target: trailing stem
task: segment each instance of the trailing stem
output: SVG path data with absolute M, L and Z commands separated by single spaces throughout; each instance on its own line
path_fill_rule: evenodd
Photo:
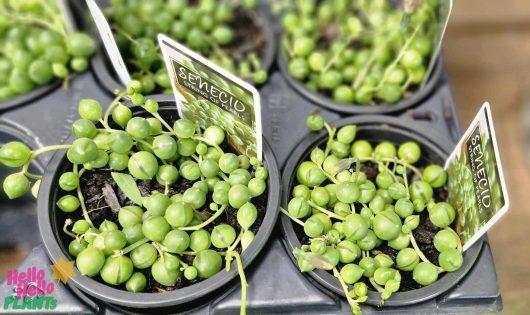
M 242 260 L 238 252 L 234 251 L 227 251 L 225 258 L 227 262 L 227 269 L 229 269 L 231 260 L 235 258 L 241 285 L 241 300 L 240 315 L 246 315 L 246 307 L 247 289 L 248 285 L 244 271 Z
M 344 292 L 344 293 L 353 313 L 356 314 L 361 314 L 361 310 L 358 302 L 351 297 L 349 293 L 348 287 L 337 269 L 338 268 L 333 268 L 333 272 L 334 276 L 338 279 Z
M 207 226 L 211 223 L 223 213 L 227 206 L 226 203 L 224 206 L 223 204 L 219 210 L 218 210 L 207 220 L 198 225 L 193 226 L 189 227 L 181 227 L 178 229 L 185 231 L 195 231 Z
M 279 208 L 280 212 L 281 212 L 287 216 L 292 220 L 302 226 L 304 226 L 304 222 L 303 222 L 300 220 L 290 215 L 288 211 L 281 207 Z
M 87 221 L 92 228 L 96 228 L 95 227 L 88 213 L 88 211 L 85 204 L 85 200 L 81 190 L 81 186 L 79 184 L 76 190 L 80 204 L 80 205 L 82 209 L 84 219 Z M 79 178 L 81 177 L 84 172 L 84 168 L 78 171 L 78 165 L 74 164 L 73 168 L 73 172 L 77 174 L 78 174 Z

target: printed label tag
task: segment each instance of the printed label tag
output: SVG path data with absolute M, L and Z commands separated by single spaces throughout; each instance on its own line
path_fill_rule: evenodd
M 448 173 L 448 199 L 450 204 L 454 206 L 457 213 L 455 218 L 454 227 L 462 242 L 464 251 L 476 242 L 509 208 L 509 200 L 497 145 L 495 133 L 493 126 L 490 107 L 489 103 L 485 103 L 446 162 L 445 167 Z
M 97 27 L 99 33 L 103 41 L 105 48 L 115 70 L 121 82 L 125 85 L 131 80 L 131 78 L 124 61 L 120 53 L 115 40 L 111 29 L 103 13 L 95 2 L 94 0 L 86 0 L 88 7 Z
M 159 33 L 158 40 L 171 80 L 180 116 L 192 120 L 204 128 L 213 125 L 218 125 L 226 131 L 228 141 L 237 151 L 250 157 L 262 158 L 262 131 L 260 97 L 258 92 L 253 86 L 231 74 L 203 57 L 164 35 Z

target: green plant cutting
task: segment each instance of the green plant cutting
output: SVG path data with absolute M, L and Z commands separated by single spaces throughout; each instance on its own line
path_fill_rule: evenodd
M 82 32 L 69 32 L 65 26 L 65 21 L 59 9 L 57 1 L 42 0 L 26 1 L 15 1 L 1 1 L 0 6 L 0 73 L 0 100 L 7 100 L 19 95 L 27 94 L 38 87 L 48 84 L 55 79 L 62 79 L 66 88 L 69 81 L 75 73 L 84 72 L 88 67 L 88 59 L 95 51 L 95 44 L 92 38 Z
M 364 105 L 392 104 L 409 97 L 418 90 L 426 75 L 426 70 L 436 46 L 440 31 L 438 12 L 440 5 L 438 0 L 419 1 L 405 7 L 395 5 L 395 1 L 385 0 L 368 1 L 364 0 L 349 1 L 345 0 L 334 1 L 328 0 L 321 1 L 307 0 L 277 1 L 273 0 L 275 11 L 281 15 L 281 22 L 284 33 L 282 44 L 289 74 L 295 79 L 303 83 L 310 90 L 315 91 L 340 103 Z
M 28 168 L 33 159 L 46 152 L 66 149 L 66 156 L 70 164 L 57 181 L 62 192 L 56 201 L 56 211 L 64 212 L 66 217 L 62 231 L 73 240 L 67 245 L 70 255 L 76 258 L 76 266 L 82 275 L 101 278 L 105 283 L 134 292 L 147 291 L 150 277 L 163 288 L 174 287 L 179 283 L 192 284 L 215 275 L 223 268 L 223 259 L 228 270 L 235 259 L 242 285 L 242 304 L 241 313 L 245 313 L 246 291 L 247 284 L 240 255 L 252 242 L 265 211 L 254 201 L 267 190 L 268 170 L 259 160 L 227 151 L 224 130 L 214 125 L 202 129 L 186 118 L 168 122 L 158 113 L 159 107 L 157 102 L 142 95 L 143 87 L 139 81 L 131 81 L 126 91 L 116 91 L 116 97 L 105 112 L 97 101 L 83 98 L 78 105 L 81 118 L 73 123 L 72 132 L 77 139 L 70 143 L 32 150 L 21 142 L 10 142 L 0 147 L 0 162 L 9 167 L 22 169 L 4 179 L 3 188 L 9 198 L 18 198 L 31 189 L 36 193 L 41 180 L 40 175 L 30 173 Z M 108 205 L 88 210 L 85 192 L 90 187 L 82 186 L 101 172 L 110 172 L 113 181 L 125 196 L 124 201 L 119 203 L 118 193 L 103 193 Z M 123 103 L 128 102 L 145 110 L 150 117 L 133 116 L 132 110 Z M 140 193 L 146 182 L 158 185 L 161 189 Z M 97 225 L 95 221 L 103 211 L 112 211 L 109 215 Z M 231 222 L 224 218 L 232 216 L 236 219 Z M 183 193 L 173 193 L 180 189 Z
M 262 66 L 261 60 L 266 42 L 256 22 L 257 18 L 255 10 L 257 6 L 257 0 L 216 1 L 210 0 L 189 1 L 185 0 L 154 0 L 150 1 L 126 0 L 114 0 L 106 11 L 106 15 L 111 25 L 118 46 L 134 78 L 142 82 L 145 94 L 162 91 L 172 94 L 170 79 L 157 44 L 157 35 L 162 32 L 205 56 L 215 63 L 242 78 L 261 84 L 267 81 L 268 75 Z
M 323 145 L 314 147 L 306 160 L 300 162 L 296 170 L 296 180 L 287 209 L 280 210 L 299 226 L 304 240 L 302 246 L 293 250 L 301 272 L 308 272 L 318 269 L 330 271 L 339 281 L 354 314 L 362 313 L 359 304 L 366 301 L 368 289 L 380 292 L 381 304 L 399 290 L 403 272 L 412 273 L 412 279 L 420 286 L 426 286 L 436 282 L 441 273 L 457 271 L 463 263 L 462 245 L 459 237 L 451 227 L 455 218 L 455 209 L 442 198 L 447 181 L 447 173 L 440 165 L 423 162 L 421 148 L 416 142 L 407 141 L 397 145 L 388 141 L 371 142 L 357 137 L 356 125 L 346 125 L 337 129 L 331 126 L 319 115 L 310 115 L 306 121 L 310 130 L 317 131 L 326 128 L 329 137 Z M 428 258 L 416 240 L 415 231 L 422 227 L 420 223 L 432 226 L 434 231 L 427 242 L 436 249 L 437 261 Z

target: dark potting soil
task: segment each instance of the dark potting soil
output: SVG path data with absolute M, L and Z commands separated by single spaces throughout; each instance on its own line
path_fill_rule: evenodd
M 263 62 L 265 55 L 267 44 L 267 37 L 263 25 L 259 25 L 258 22 L 260 19 L 254 11 L 246 10 L 243 8 L 239 7 L 233 12 L 235 13 L 233 19 L 228 24 L 234 31 L 234 39 L 231 45 L 220 47 L 227 53 L 225 54 L 238 63 L 245 60 L 246 55 L 251 52 L 255 52 L 259 60 Z M 137 65 L 129 63 L 130 58 L 125 58 L 130 69 L 136 69 Z M 191 1 L 190 5 L 197 5 L 197 1 Z M 164 67 L 163 62 L 160 60 L 160 66 Z M 160 89 L 158 92 L 162 92 Z
M 255 12 L 246 10 L 240 7 L 235 10 L 235 15 L 233 19 L 229 24 L 235 31 L 235 40 L 233 44 L 229 46 L 223 47 L 230 57 L 237 61 L 243 61 L 245 55 L 251 52 L 256 52 L 257 56 L 260 60 L 263 60 L 267 43 L 267 39 L 263 27 L 257 24 L 259 18 Z
M 97 227 L 105 220 L 109 220 L 120 226 L 118 220 L 118 212 L 113 211 L 106 201 L 104 188 L 110 186 L 112 190 L 109 194 L 114 194 L 119 203 L 120 207 L 131 205 L 135 205 L 135 203 L 128 199 L 111 177 L 111 169 L 98 169 L 84 172 L 80 179 L 80 184 L 86 207 L 93 224 Z M 142 272 L 146 277 L 148 283 L 144 292 L 161 292 L 170 291 L 188 286 L 203 280 L 204 279 L 196 279 L 192 281 L 187 280 L 182 276 L 175 285 L 170 287 L 161 285 L 155 281 L 150 272 L 150 268 L 142 270 L 134 270 Z M 240 227 L 237 223 L 237 210 L 229 205 L 225 210 L 223 214 L 204 229 L 211 233 L 214 226 L 221 224 L 229 224 L 239 233 Z M 256 221 L 251 228 L 252 231 L 256 236 L 265 216 L 267 208 L 268 188 L 262 195 L 252 199 L 252 203 L 256 206 L 258 214 Z M 161 185 L 155 180 L 151 181 L 147 180 L 138 180 L 137 183 L 142 196 L 149 196 L 152 191 L 157 191 L 164 193 L 165 186 Z M 169 190 L 168 197 L 177 194 L 181 194 L 193 185 L 194 181 L 190 181 L 180 177 L 176 183 L 169 186 Z M 79 208 L 78 211 L 66 214 L 57 209 L 59 226 L 62 227 L 66 219 L 70 219 L 74 222 L 83 218 L 82 212 Z M 214 213 L 209 210 L 208 206 L 212 201 L 209 193 L 205 206 L 197 211 L 205 220 Z M 60 236 L 63 247 L 66 248 L 73 239 L 60 231 Z M 181 260 L 190 266 L 193 262 L 194 256 L 186 255 L 180 256 Z M 99 276 L 93 278 L 107 285 Z M 241 246 L 238 245 L 235 250 L 241 253 Z M 125 286 L 121 285 L 116 287 L 125 290 Z M 222 251 L 213 247 L 211 249 Z M 74 261 L 75 257 L 69 257 Z
M 438 259 L 439 253 L 435 248 L 433 244 L 434 235 L 441 229 L 432 224 L 429 218 L 428 212 L 426 208 L 420 214 L 420 225 L 413 231 L 413 235 L 420 249 L 433 264 L 438 264 Z M 398 270 L 401 276 L 401 280 L 399 292 L 403 292 L 418 289 L 423 286 L 414 281 L 412 277 L 412 272 L 406 271 Z M 383 242 L 382 246 L 375 248 L 370 251 L 370 256 L 374 257 L 379 254 L 387 254 L 395 261 L 397 255 L 399 251 L 387 245 Z M 379 172 L 376 164 L 369 162 L 361 164 L 361 171 L 367 175 L 367 178 L 375 183 L 375 178 Z M 297 224 L 293 224 L 295 233 L 302 244 L 309 245 L 311 240 L 304 232 L 303 227 Z M 437 202 L 447 200 L 447 190 L 443 187 L 433 190 L 433 197 Z M 365 283 L 371 291 L 377 291 L 371 284 L 368 278 L 363 276 L 360 281 Z M 416 165 L 421 172 L 428 164 L 426 161 L 421 161 Z M 409 171 L 409 182 L 418 178 L 413 172 Z M 357 212 L 361 211 L 362 206 L 356 202 L 355 207 Z M 345 264 L 339 263 L 338 270 Z M 445 273 L 439 275 L 439 279 L 443 277 Z
M 112 204 L 117 200 L 120 207 L 136 204 L 127 198 L 111 177 L 111 170 L 107 168 L 93 170 L 86 170 L 80 178 L 80 186 L 90 218 L 97 229 L 104 220 L 112 221 L 120 227 L 118 220 L 118 212 L 112 210 L 107 201 Z M 68 255 L 68 245 L 73 239 L 61 230 L 67 218 L 74 222 L 84 218 L 80 209 L 71 213 L 66 213 L 55 207 L 57 230 L 56 235 L 62 245 L 64 253 Z M 169 287 L 158 284 L 151 275 L 150 268 L 143 270 L 134 269 L 145 274 L 148 283 L 144 292 L 160 292 L 169 291 L 188 286 L 203 280 L 197 279 L 192 281 L 186 280 L 182 275 L 175 286 Z M 257 219 L 250 229 L 256 236 L 266 214 L 268 197 L 268 186 L 263 194 L 251 200 L 257 210 Z M 211 233 L 214 226 L 221 224 L 228 224 L 235 228 L 237 235 L 240 231 L 240 227 L 237 223 L 237 210 L 229 205 L 220 216 L 204 229 Z M 137 185 L 142 196 L 149 196 L 152 191 L 158 191 L 164 194 L 165 186 L 160 184 L 155 180 L 137 180 Z M 168 196 L 183 193 L 195 183 L 180 176 L 176 183 L 168 187 Z M 209 210 L 209 205 L 212 201 L 210 192 L 203 208 L 195 210 L 205 220 L 214 214 Z M 178 118 L 177 111 L 163 111 L 159 113 L 171 126 Z M 183 255 L 179 257 L 188 265 L 192 264 L 194 256 Z M 225 152 L 238 153 L 225 142 L 220 147 Z M 59 190 L 56 197 L 57 200 L 67 193 Z M 68 163 L 63 172 L 72 171 L 72 166 Z M 96 280 L 107 285 L 98 275 Z M 235 250 L 241 254 L 241 248 L 239 244 Z M 125 285 L 116 287 L 125 290 Z M 252 169 L 248 169 L 253 177 Z M 111 127 L 117 127 L 112 122 Z M 69 259 L 75 260 L 74 256 Z M 213 250 L 218 250 L 212 247 Z

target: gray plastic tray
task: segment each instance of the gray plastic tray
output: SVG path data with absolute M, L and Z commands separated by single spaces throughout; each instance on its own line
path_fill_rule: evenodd
M 349 314 L 349 308 L 345 300 L 319 286 L 304 274 L 300 273 L 292 262 L 282 244 L 279 229 L 275 229 L 267 247 L 246 271 L 249 282 L 247 309 L 249 313 L 274 314 Z M 33 139 L 34 146 L 45 146 L 64 141 L 70 134 L 69 126 L 77 116 L 77 102 L 84 97 L 93 97 L 105 105 L 111 100 L 108 94 L 101 90 L 90 72 L 74 78 L 69 91 L 60 89 L 37 100 L 29 105 L 0 114 L 0 126 L 15 126 L 20 132 L 12 135 L 25 134 L 24 139 Z M 453 313 L 475 312 L 494 312 L 502 310 L 502 302 L 489 243 L 486 241 L 479 258 L 471 271 L 456 287 L 435 299 L 411 306 L 395 308 L 362 306 L 365 314 L 378 312 L 398 314 Z M 275 72 L 266 86 L 262 90 L 264 133 L 271 144 L 280 164 L 284 162 L 293 148 L 306 134 L 305 119 L 306 115 L 319 108 L 292 91 L 279 72 Z M 460 133 L 454 102 L 449 85 L 445 78 L 431 96 L 423 103 L 407 111 L 400 113 L 400 117 L 420 126 L 428 127 L 447 137 L 454 143 L 458 140 Z M 66 314 L 100 313 L 113 314 L 123 311 L 91 299 L 80 292 L 61 286 L 57 294 L 58 306 L 54 312 Z M 24 243 L 29 247 L 39 242 L 33 201 L 16 205 L 18 210 L 28 216 L 24 229 L 8 225 L 1 225 L 0 238 L 2 245 Z M 234 281 L 224 287 L 218 295 L 205 298 L 202 306 L 190 310 L 189 314 L 231 314 L 238 313 L 240 302 L 239 281 Z M 47 266 L 49 262 L 42 246 L 36 246 L 19 269 L 23 270 L 28 266 L 42 267 L 51 272 Z M 0 283 L 0 297 L 12 294 L 13 288 Z M 342 117 L 338 114 L 321 110 L 321 114 L 331 121 Z M 45 166 L 51 156 L 44 154 L 39 163 Z M 6 204 L 0 199 L 0 221 Z M 160 314 L 163 310 L 151 310 Z M 12 219 L 21 221 L 22 216 Z M 162 312 L 171 312 L 170 307 Z

